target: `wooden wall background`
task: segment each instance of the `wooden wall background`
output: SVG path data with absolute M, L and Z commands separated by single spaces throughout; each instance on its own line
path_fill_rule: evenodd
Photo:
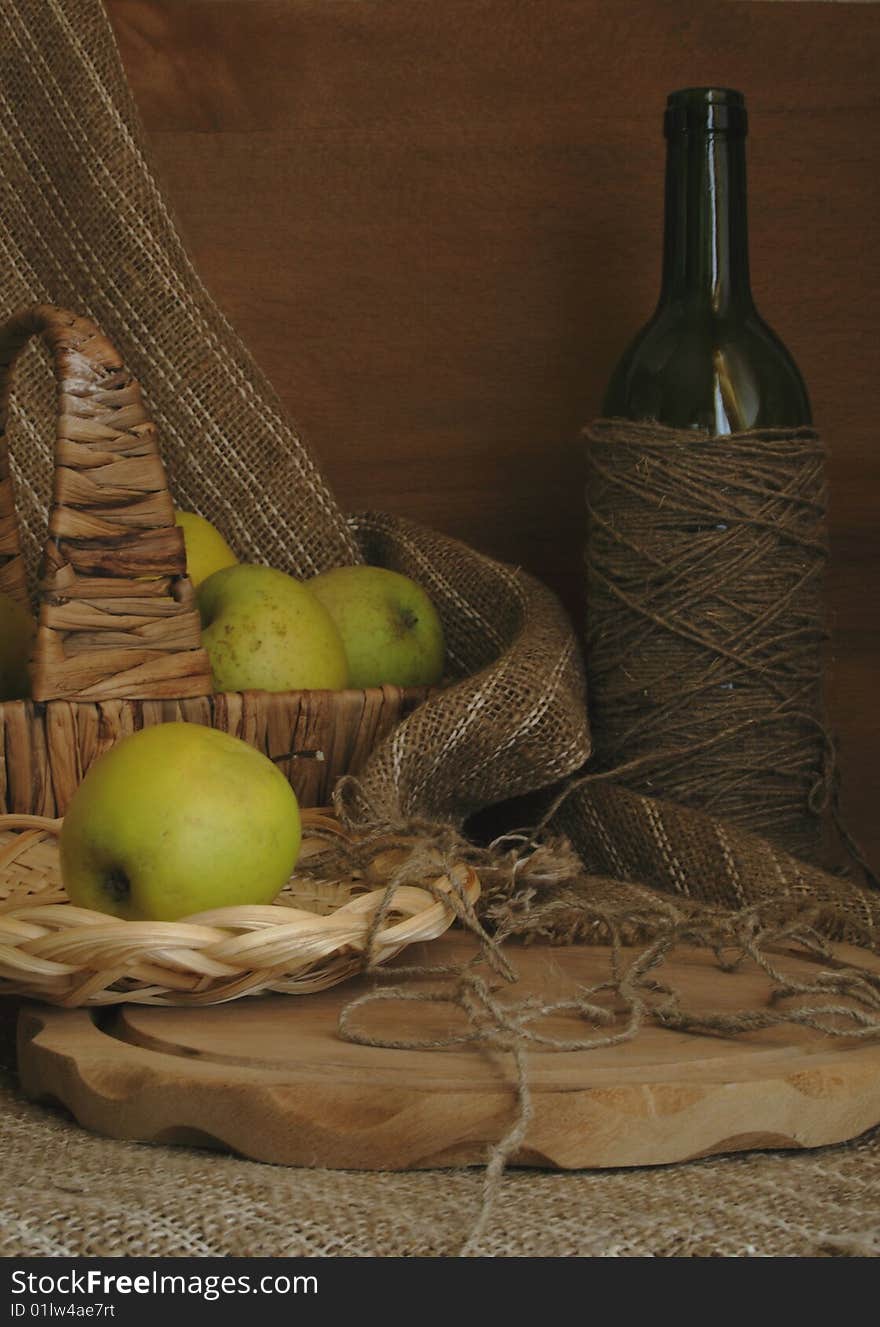
M 578 427 L 597 412 L 609 369 L 656 299 L 662 218 L 662 110 L 667 91 L 690 84 L 729 84 L 746 92 L 751 114 L 749 158 L 753 281 L 760 309 L 793 350 L 810 387 L 815 416 L 831 447 L 834 654 L 829 705 L 841 738 L 845 809 L 854 827 L 880 861 L 880 442 L 877 425 L 880 282 L 880 7 L 870 4 L 580 0 L 107 0 L 159 173 L 202 277 L 269 375 L 346 508 L 382 507 L 410 515 L 540 575 L 578 616 L 583 483 Z

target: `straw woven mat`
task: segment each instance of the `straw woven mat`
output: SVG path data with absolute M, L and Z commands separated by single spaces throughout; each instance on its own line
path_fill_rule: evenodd
M 275 564 L 317 568 L 358 557 L 349 526 L 324 486 L 308 450 L 284 419 L 269 385 L 197 280 L 148 166 L 136 117 L 101 0 L 0 0 L 0 210 L 1 316 L 39 298 L 74 306 L 111 331 L 152 401 L 177 481 L 176 497 L 220 522 L 243 557 L 254 547 Z M 480 1209 L 480 1170 L 374 1174 L 276 1168 L 213 1153 L 113 1142 L 88 1135 L 60 1113 L 24 1102 L 9 1071 L 0 1070 L 0 1255 L 299 1256 L 439 1256 L 458 1253 Z M 653 1170 L 561 1174 L 520 1171 L 506 1174 L 479 1252 L 488 1256 L 876 1256 L 880 1250 L 880 1130 L 853 1144 L 810 1153 L 745 1155 Z M 33 350 L 24 366 L 27 405 L 15 404 L 17 489 L 32 570 L 51 472 L 52 400 L 48 374 Z M 214 441 L 225 436 L 244 439 L 236 460 L 261 498 L 247 509 L 229 500 L 228 475 L 216 470 Z

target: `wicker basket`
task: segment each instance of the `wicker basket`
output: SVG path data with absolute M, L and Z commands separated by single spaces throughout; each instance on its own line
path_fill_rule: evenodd
M 5 435 L 6 409 L 14 362 L 31 335 L 42 335 L 52 354 L 59 392 L 54 491 L 41 570 L 39 620 L 32 669 L 32 701 L 0 702 L 0 812 L 61 817 L 90 763 L 120 738 L 144 726 L 181 719 L 219 728 L 245 740 L 278 762 L 305 807 L 325 804 L 339 775 L 357 771 L 373 748 L 429 691 L 388 686 L 364 691 L 336 691 L 213 693 L 208 659 L 201 645 L 200 623 L 156 435 L 137 383 L 112 345 L 91 321 L 55 307 L 40 304 L 15 316 L 0 331 L 0 590 L 29 604 Z
M 63 889 L 57 840 L 61 822 L 39 817 L 0 816 L 0 996 L 25 996 L 68 1007 L 128 1003 L 175 1005 L 215 1004 L 266 991 L 302 995 L 337 984 L 361 970 L 368 954 L 373 964 L 385 963 L 410 943 L 435 939 L 458 917 L 469 917 L 480 891 L 479 879 L 469 864 L 457 863 L 447 870 L 419 850 L 417 873 L 406 869 L 414 849 L 406 840 L 390 838 L 370 843 L 367 854 L 328 812 L 308 809 L 303 814 L 303 843 L 296 872 L 273 905 L 223 908 L 175 922 L 124 921 L 70 905 Z

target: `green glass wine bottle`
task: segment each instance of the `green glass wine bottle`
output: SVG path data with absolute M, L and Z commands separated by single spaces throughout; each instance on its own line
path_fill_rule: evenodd
M 667 156 L 663 269 L 658 307 L 612 373 L 600 418 L 588 428 L 585 646 L 596 766 L 616 774 L 632 791 L 703 811 L 772 839 L 777 846 L 815 860 L 821 841 L 820 815 L 830 789 L 822 703 L 823 575 L 826 552 L 824 453 L 801 374 L 785 346 L 758 314 L 750 290 L 746 202 L 746 109 L 742 93 L 724 88 L 688 88 L 669 95 L 665 117 Z
M 810 425 L 809 397 L 800 373 L 788 350 L 757 313 L 750 289 L 747 226 L 745 142 L 748 118 L 742 93 L 724 88 L 689 88 L 669 94 L 665 118 L 667 149 L 663 267 L 659 307 L 617 364 L 602 407 L 606 417 L 656 421 L 672 427 L 705 429 L 715 436 L 756 428 Z

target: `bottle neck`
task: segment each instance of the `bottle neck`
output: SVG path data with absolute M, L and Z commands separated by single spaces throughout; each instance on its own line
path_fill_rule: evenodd
M 697 311 L 719 316 L 747 312 L 753 308 L 749 277 L 746 191 L 745 134 L 690 127 L 670 133 L 667 142 L 664 255 L 660 303 L 683 302 Z

